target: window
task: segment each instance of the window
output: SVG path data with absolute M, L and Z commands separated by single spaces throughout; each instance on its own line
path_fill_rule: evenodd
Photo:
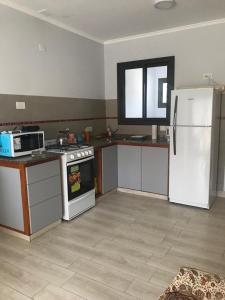
M 131 124 L 129 125 L 138 124 L 150 124 L 169 125 L 170 105 L 171 91 L 174 87 L 174 57 L 165 57 L 161 58 L 121 63 L 117 64 L 118 96 L 118 114 L 119 124 Z
M 161 108 L 166 108 L 167 100 L 167 90 L 168 86 L 167 82 L 167 78 L 159 78 L 158 81 L 158 107 Z

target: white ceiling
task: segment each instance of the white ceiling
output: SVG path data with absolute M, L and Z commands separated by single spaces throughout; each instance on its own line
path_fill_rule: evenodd
M 99 41 L 104 41 L 152 32 L 191 24 L 225 18 L 225 0 L 177 0 L 177 6 L 173 9 L 165 11 L 160 11 L 154 8 L 153 4 L 153 0 L 10 0 L 0 0 L 0 2 L 10 3 L 10 6 L 17 5 L 17 9 L 21 5 L 28 12 L 36 12 L 42 9 L 48 9 L 42 15 L 58 22 L 79 33 Z

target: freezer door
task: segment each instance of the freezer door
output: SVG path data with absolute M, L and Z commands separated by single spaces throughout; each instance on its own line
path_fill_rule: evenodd
M 213 95 L 214 91 L 213 88 L 199 88 L 197 89 L 188 89 L 176 90 L 172 91 L 171 104 L 171 110 L 170 125 L 174 125 L 175 109 L 175 105 L 177 101 L 177 108 L 176 125 L 187 126 L 211 126 L 212 124 Z
M 194 206 L 198 207 L 209 208 L 209 192 L 210 170 L 210 161 L 211 127 L 176 127 L 176 156 L 174 153 L 173 128 L 174 127 L 170 126 L 170 159 L 169 182 L 169 200 L 172 202 Z

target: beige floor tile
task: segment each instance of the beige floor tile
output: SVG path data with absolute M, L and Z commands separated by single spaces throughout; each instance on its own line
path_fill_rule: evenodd
M 84 276 L 79 275 L 75 275 L 68 281 L 63 285 L 63 288 L 90 300 L 132 300 L 136 299 L 137 300 L 136 297 L 129 296 L 125 294 L 118 292 L 117 291 L 97 282 L 84 277 Z
M 20 261 L 18 261 L 17 266 L 20 268 L 53 284 L 60 285 L 62 284 L 68 279 L 74 275 L 74 272 L 45 260 L 42 259 L 38 257 L 31 255 L 27 255 L 25 258 Z
M 20 248 L 19 252 L 15 246 L 13 250 L 12 248 L 7 246 L 7 244 L 4 245 L 0 244 L 0 259 L 10 263 L 14 263 L 17 264 L 17 262 L 25 258 L 25 253 L 20 252 L 21 250 Z
M 200 251 L 197 255 L 197 253 L 192 253 L 191 251 L 187 252 L 179 251 L 175 249 L 171 249 L 164 259 L 171 260 L 169 261 L 176 260 L 176 264 L 180 263 L 180 266 L 190 266 L 201 269 L 205 271 L 213 272 L 218 273 L 225 275 L 225 261 L 223 260 L 223 256 L 218 262 L 218 257 L 213 255 L 209 258 L 210 257 L 205 257 L 203 253 L 202 255 Z M 204 253 L 204 249 L 202 252 Z
M 129 257 L 124 253 L 116 253 L 112 252 L 98 251 L 100 252 L 96 252 L 92 259 L 99 263 L 111 267 L 111 266 L 118 269 L 118 272 L 122 271 L 123 272 L 129 273 L 130 275 L 147 281 L 151 276 L 155 269 L 151 266 L 142 261 L 136 259 L 132 259 Z
M 100 236 L 92 233 L 94 232 L 90 232 L 85 228 L 80 227 L 82 226 L 72 227 L 72 228 L 68 226 L 63 226 L 61 227 L 60 227 L 55 230 L 49 232 L 49 238 L 56 237 L 54 236 L 60 237 L 66 239 L 75 241 L 80 244 L 91 247 L 96 245 L 96 244 L 104 238 Z
M 224 237 L 225 223 L 225 200 L 218 200 L 210 211 L 180 205 L 172 204 L 162 200 L 114 192 L 106 195 L 98 201 L 96 207 L 70 222 L 65 222 L 30 243 L 21 240 L 4 234 L 0 233 L 0 295 L 9 293 L 13 300 L 23 294 L 30 297 L 35 294 L 36 299 L 49 300 L 70 299 L 74 300 L 82 298 L 86 300 L 95 299 L 101 300 L 124 299 L 157 300 L 159 292 L 163 292 L 182 266 L 196 267 L 206 271 L 219 273 L 225 276 L 225 241 Z
M 33 297 L 34 300 L 85 300 L 85 299 L 80 297 L 61 288 L 53 285 L 49 285 Z
M 141 281 L 135 280 L 130 286 L 127 291 L 127 293 L 136 297 L 139 299 L 144 300 L 157 300 L 162 293 L 163 291 L 164 290 L 160 287 L 150 283 L 145 283 Z
M 22 294 L 8 287 L 1 283 L 0 284 L 0 300 L 28 300 L 32 298 L 29 298 Z
M 125 291 L 131 283 L 133 281 L 134 277 L 111 266 L 105 266 L 90 260 L 89 261 L 82 259 L 78 259 L 74 264 L 70 266 L 70 270 L 71 270 L 84 276 L 94 280 L 102 283 L 113 288 L 120 291 Z
M 4 262 L 0 261 L 0 282 L 1 282 L 7 286 L 8 286 L 29 297 L 31 297 L 45 286 L 47 285 L 47 282 L 30 273 L 26 272 L 19 268 L 14 265 Z
M 118 239 L 112 240 L 106 240 L 106 239 L 101 242 L 97 244 L 96 249 L 100 249 L 102 251 L 109 252 L 107 251 L 118 253 L 126 253 L 126 256 L 131 258 L 129 259 L 137 259 L 141 261 L 146 262 L 150 259 L 152 254 L 151 249 L 149 249 L 149 252 L 145 247 L 141 247 L 137 248 L 135 243 L 131 241 L 132 242 L 126 241 L 124 242 Z
M 177 272 L 169 272 L 164 270 L 158 269 L 156 268 L 154 273 L 150 279 L 149 282 L 150 283 L 153 285 L 159 286 L 165 289 L 167 288 L 174 278 L 176 276 Z
M 183 237 L 170 236 L 166 236 L 162 242 L 162 245 L 168 246 L 168 247 L 182 251 L 190 251 L 194 253 L 195 251 L 203 253 L 203 255 L 214 256 L 222 255 L 225 249 L 225 246 L 216 244 L 212 244 L 207 240 L 202 240 L 198 238 L 195 238 L 193 234 L 190 236 Z
M 76 260 L 76 258 L 75 254 L 70 252 L 69 250 L 65 249 L 62 251 L 61 247 L 59 247 L 50 241 L 48 242 L 50 243 L 42 244 L 44 243 L 36 244 L 32 244 L 31 248 L 25 251 L 28 255 L 33 255 L 38 257 L 43 258 L 43 259 L 56 264 L 63 267 L 67 267 L 71 264 Z

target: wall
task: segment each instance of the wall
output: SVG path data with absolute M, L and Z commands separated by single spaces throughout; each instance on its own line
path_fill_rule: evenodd
M 202 73 L 213 73 L 214 79 L 216 83 L 225 85 L 225 44 L 224 40 L 225 32 L 225 24 L 216 25 L 160 35 L 105 45 L 105 84 L 106 110 L 107 117 L 111 118 L 106 123 L 113 128 L 119 128 L 119 132 L 144 133 L 148 134 L 152 131 L 150 126 L 118 126 L 117 119 L 117 77 L 116 73 L 117 69 L 117 63 L 135 60 L 153 58 L 167 56 L 175 56 L 175 87 L 205 85 L 208 83 L 202 80 Z M 223 98 L 223 103 L 221 127 L 220 150 L 219 173 L 219 190 L 225 190 L 225 101 Z
M 212 72 L 214 76 L 214 80 L 219 83 L 224 84 L 225 82 L 224 68 L 225 64 L 225 45 L 224 41 L 225 31 L 225 24 L 220 24 L 206 27 L 193 29 L 146 38 L 142 38 L 129 41 L 105 45 L 105 95 L 106 99 L 117 99 L 117 81 L 116 72 L 117 68 L 116 63 L 141 59 L 146 59 L 167 56 L 175 56 L 175 86 L 177 87 L 191 85 L 201 85 L 206 83 L 202 79 L 202 74 L 206 72 Z
M 104 62 L 103 57 L 104 49 L 102 45 L 59 28 L 48 23 L 22 13 L 0 4 L 0 94 L 34 95 L 99 99 L 104 99 Z M 43 45 L 46 51 L 39 51 L 38 46 L 39 42 Z
M 88 125 L 93 126 L 94 133 L 105 131 L 106 126 L 105 115 L 105 106 L 104 95 L 104 49 L 103 45 L 64 30 L 55 26 L 2 5 L 0 5 L 0 119 L 0 130 L 11 129 L 26 122 L 40 124 L 45 131 L 47 138 L 54 138 L 58 131 L 67 128 L 78 132 Z M 16 110 L 16 101 L 26 101 L 26 110 Z M 38 46 L 39 42 L 44 47 L 43 51 L 39 51 Z
M 105 131 L 106 125 L 105 114 L 105 100 L 85 99 L 54 97 L 35 96 L 13 95 L 8 95 L 0 94 L 0 107 L 5 108 L 0 110 L 0 130 L 11 130 L 17 126 L 18 128 L 23 125 L 33 125 L 31 124 L 39 125 L 41 129 L 45 131 L 46 138 L 55 138 L 59 130 L 64 130 L 67 128 L 74 132 L 81 132 L 87 126 L 92 126 L 95 134 L 97 134 Z M 26 105 L 26 110 L 16 110 L 16 103 L 21 101 L 24 101 Z

